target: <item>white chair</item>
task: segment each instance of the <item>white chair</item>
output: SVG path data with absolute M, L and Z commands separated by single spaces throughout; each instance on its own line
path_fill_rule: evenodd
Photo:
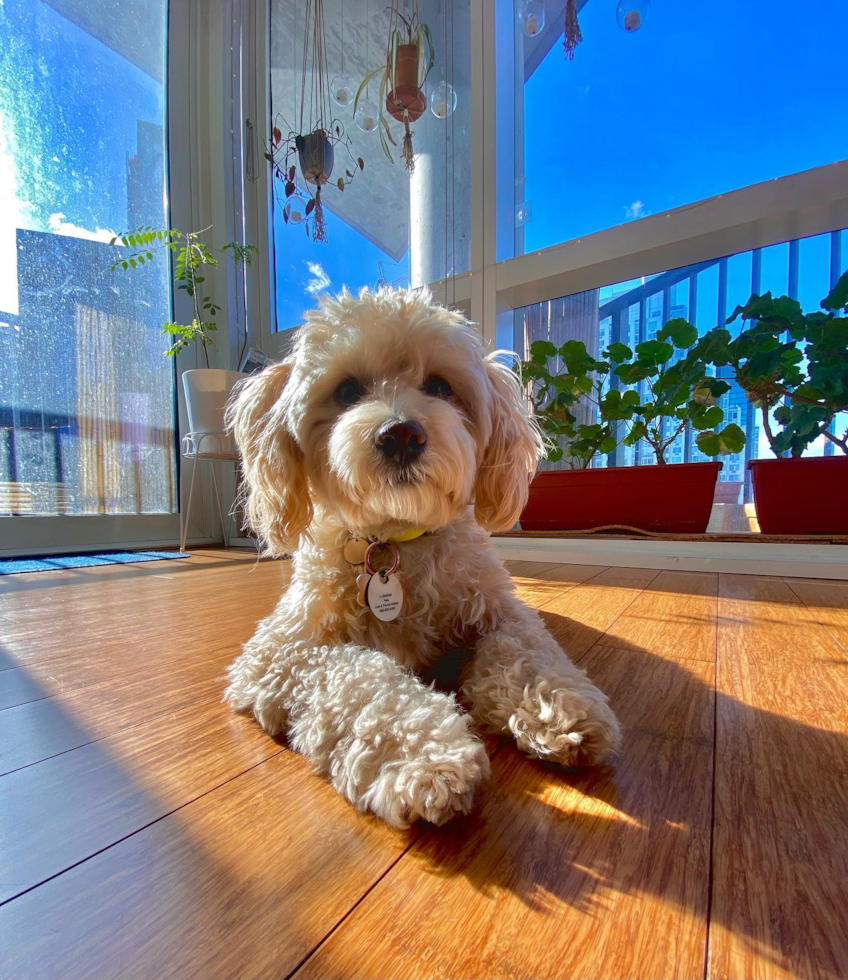
M 229 514 L 229 520 L 225 521 L 214 463 L 231 462 L 237 465 L 239 457 L 231 437 L 224 433 L 212 432 L 189 432 L 182 439 L 182 459 L 192 461 L 192 473 L 188 498 L 184 514 L 181 505 L 180 512 L 180 551 L 185 553 L 195 480 L 199 461 L 207 460 L 211 465 L 211 472 L 220 521 L 224 547 L 228 547 L 230 522 L 232 522 L 232 510 Z M 183 480 L 183 468 L 181 468 L 181 491 Z

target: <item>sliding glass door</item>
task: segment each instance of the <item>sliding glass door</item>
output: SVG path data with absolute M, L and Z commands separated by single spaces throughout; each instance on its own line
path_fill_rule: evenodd
M 176 537 L 178 499 L 175 460 L 174 369 L 160 325 L 170 319 L 169 280 L 164 262 L 120 275 L 109 270 L 115 257 L 109 243 L 114 234 L 143 225 L 167 225 L 165 84 L 167 0 L 5 0 L 0 6 L 0 305 L 0 549 L 28 550 L 163 541 Z

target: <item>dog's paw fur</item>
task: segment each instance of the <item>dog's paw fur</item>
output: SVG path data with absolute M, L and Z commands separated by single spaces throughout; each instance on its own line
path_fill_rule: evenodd
M 520 749 L 530 756 L 568 766 L 592 765 L 617 752 L 620 742 L 620 731 L 618 721 L 609 706 L 605 695 L 588 681 L 583 681 L 577 688 L 557 679 L 541 676 L 532 685 L 528 685 L 509 722 L 509 726 Z
M 404 829 L 420 819 L 438 825 L 445 823 L 458 813 L 468 813 L 472 805 L 475 790 L 482 780 L 488 777 L 490 769 L 488 756 L 482 743 L 471 734 L 455 745 L 439 745 L 431 751 L 425 750 L 415 757 L 384 764 L 378 777 L 369 789 L 364 802 L 368 808 L 392 826 Z

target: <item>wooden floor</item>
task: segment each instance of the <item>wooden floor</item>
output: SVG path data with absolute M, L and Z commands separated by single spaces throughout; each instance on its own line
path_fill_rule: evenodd
M 592 772 L 564 772 L 523 759 L 507 742 L 493 744 L 492 779 L 482 788 L 473 814 L 439 829 L 420 826 L 402 834 L 352 810 L 297 755 L 221 705 L 222 671 L 284 588 L 289 566 L 220 550 L 182 560 L 0 577 L 0 943 L 0 978 L 435 977 L 846 977 L 848 966 L 848 583 L 520 562 L 510 568 L 525 599 L 538 609 L 565 648 L 609 694 L 626 732 L 619 763 Z

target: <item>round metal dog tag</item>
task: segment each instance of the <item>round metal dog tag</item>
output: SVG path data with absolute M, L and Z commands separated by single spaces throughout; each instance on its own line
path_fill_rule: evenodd
M 344 557 L 347 562 L 351 564 L 362 564 L 365 560 L 365 556 L 369 543 L 367 539 L 358 537 L 353 537 L 345 543 L 343 551 Z
M 397 575 L 384 572 L 378 572 L 372 576 L 367 586 L 366 594 L 367 604 L 375 616 L 382 621 L 392 621 L 400 615 L 404 596 L 402 584 Z

